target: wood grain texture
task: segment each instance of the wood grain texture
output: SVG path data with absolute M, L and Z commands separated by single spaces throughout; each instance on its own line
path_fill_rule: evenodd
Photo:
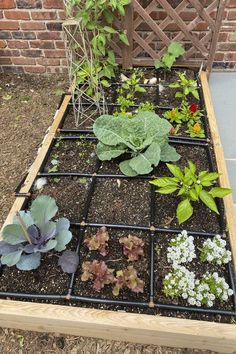
M 6 300 L 0 300 L 0 322 L 3 327 L 20 328 L 26 330 L 33 330 L 43 332 L 53 332 L 114 340 L 119 340 L 138 343 L 159 345 L 183 348 L 210 349 L 220 353 L 233 353 L 236 347 L 236 326 L 234 325 L 171 318 L 165 317 L 118 312 L 62 306 L 12 301 Z
M 218 170 L 221 174 L 219 178 L 220 184 L 223 187 L 230 187 L 230 184 L 225 160 L 224 155 L 223 147 L 220 138 L 220 136 L 216 120 L 212 102 L 210 92 L 207 75 L 208 76 L 207 72 L 202 71 L 201 75 L 201 79 L 202 87 L 204 95 L 205 104 L 207 112 L 208 120 L 212 137 L 212 141 L 216 158 L 217 166 Z M 236 214 L 233 201 L 233 197 L 232 194 L 227 196 L 223 199 L 224 203 L 227 223 L 229 231 L 228 230 L 233 258 L 234 273 L 236 274 Z

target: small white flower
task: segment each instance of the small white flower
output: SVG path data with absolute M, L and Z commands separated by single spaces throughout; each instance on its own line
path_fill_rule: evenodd
M 59 164 L 59 161 L 55 159 L 53 159 L 52 161 L 51 159 L 51 164 L 54 166 Z

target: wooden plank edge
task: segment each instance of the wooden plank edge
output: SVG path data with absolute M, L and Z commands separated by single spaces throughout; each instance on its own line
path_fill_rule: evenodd
M 214 111 L 210 92 L 207 75 L 207 72 L 203 71 L 200 76 L 204 97 L 209 124 L 212 137 L 212 141 L 216 158 L 217 166 L 218 170 L 221 174 L 219 178 L 220 184 L 223 187 L 229 187 L 230 185 L 223 149 L 221 141 Z M 232 194 L 227 196 L 223 200 L 224 204 L 229 236 L 231 246 L 233 262 L 234 274 L 236 274 L 236 214 L 234 206 L 233 198 Z
M 58 305 L 53 305 L 7 300 L 0 300 L 0 324 L 5 327 L 44 332 L 53 332 L 80 336 L 100 338 L 111 340 L 119 340 L 130 342 L 184 348 L 189 348 L 213 350 L 220 353 L 233 353 L 236 347 L 236 327 L 235 325 L 201 321 L 180 319 L 166 317 L 101 310 L 80 308 Z
M 57 132 L 60 123 L 71 99 L 71 95 L 66 95 L 63 100 L 59 110 L 57 110 L 52 124 L 45 136 L 40 149 L 39 148 L 38 154 L 36 158 L 31 166 L 27 177 L 20 191 L 21 193 L 25 193 L 29 192 L 32 186 L 45 157 L 47 153 L 49 147 L 53 139 Z M 1 238 L 1 233 L 4 226 L 12 222 L 12 219 L 16 212 L 22 208 L 25 198 L 23 197 L 17 197 L 4 223 L 0 232 L 0 240 Z

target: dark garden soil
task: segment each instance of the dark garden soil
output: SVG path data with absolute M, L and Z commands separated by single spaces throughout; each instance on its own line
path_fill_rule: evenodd
M 1 209 L 0 222 L 3 222 L 14 200 L 13 191 L 17 184 L 34 160 L 43 135 L 50 124 L 54 115 L 59 99 L 55 97 L 54 91 L 58 88 L 67 89 L 67 80 L 58 76 L 23 76 L 1 75 L 0 108 L 0 142 L 1 146 L 0 153 L 1 158 L 0 203 Z M 67 336 L 58 334 L 38 333 L 16 330 L 0 329 L 0 352 L 4 354 L 16 353 L 23 354 L 44 354 L 48 353 L 61 354 L 115 354 L 170 354 L 188 354 L 195 353 L 216 354 L 211 351 L 166 348 L 150 345 L 133 344 L 115 341 L 107 341 L 90 338 Z M 4 269 L 1 278 L 1 290 L 24 292 L 37 292 L 42 294 L 55 292 L 62 293 L 68 284 L 68 276 L 63 274 L 57 264 L 57 256 L 45 257 L 38 271 L 21 273 L 14 268 Z M 59 195 L 63 189 L 68 187 L 67 191 L 73 195 L 66 178 L 60 178 L 59 182 L 48 178 L 48 185 L 44 187 L 42 193 L 48 193 L 57 198 L 60 205 L 61 215 L 79 215 L 83 206 L 73 206 L 65 196 Z M 72 179 L 72 184 L 76 191 L 76 202 L 80 203 L 87 189 L 86 184 L 89 179 Z M 72 160 L 60 155 L 61 167 L 77 169 L 77 159 Z M 143 259 L 140 264 L 136 262 L 141 277 L 145 268 L 145 283 L 148 276 L 147 261 Z M 74 237 L 69 247 L 74 250 L 78 239 L 78 232 L 72 229 Z M 110 251 L 114 260 L 116 253 L 120 258 L 120 247 L 114 247 L 112 242 Z M 167 316 L 187 317 L 185 312 L 174 314 L 169 311 L 161 311 Z M 83 260 L 90 259 L 93 253 L 86 253 L 83 245 L 81 253 Z M 125 310 L 119 306 L 109 306 L 99 305 L 100 308 L 108 308 L 120 310 Z M 81 169 L 90 171 L 90 165 L 79 163 Z M 109 231 L 113 240 L 117 231 Z M 79 282 L 80 273 L 78 275 L 74 292 Z M 93 156 L 87 156 L 84 150 L 86 162 L 89 157 L 93 160 Z M 133 231 L 134 235 L 141 236 L 141 232 Z M 123 258 L 122 265 L 128 265 L 127 261 Z M 92 306 L 80 302 L 79 306 Z M 141 297 L 146 297 L 147 287 Z M 70 303 L 71 307 L 77 305 L 77 303 Z M 59 185 L 63 179 L 63 188 Z M 220 315 L 215 320 L 220 321 Z M 75 127 L 72 120 L 70 125 Z M 70 143 L 66 151 L 70 150 Z M 57 185 L 58 192 L 54 191 Z M 145 231 L 142 235 L 146 238 Z M 213 315 L 208 319 L 213 320 Z M 92 305 L 95 309 L 98 305 Z M 133 311 L 130 307 L 127 311 Z M 66 206 L 69 202 L 68 211 Z M 88 287 L 87 283 L 82 285 Z M 99 254 L 95 257 L 99 259 Z

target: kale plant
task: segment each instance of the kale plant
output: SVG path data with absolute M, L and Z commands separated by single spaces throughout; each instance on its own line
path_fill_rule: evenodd
M 161 68 L 168 69 L 170 70 L 173 65 L 178 57 L 182 56 L 185 52 L 183 45 L 177 42 L 172 42 L 168 47 L 167 51 L 159 60 L 155 60 L 155 68 L 157 69 Z
M 123 161 L 119 164 L 120 169 L 123 174 L 128 176 L 132 176 L 148 174 L 153 170 L 153 166 L 157 166 L 160 161 L 175 161 L 179 160 L 180 156 L 173 147 L 168 144 L 168 138 L 169 132 L 172 126 L 167 120 L 161 118 L 153 112 L 140 112 L 131 119 L 127 119 L 122 116 L 118 116 L 102 115 L 96 120 L 93 127 L 94 133 L 97 137 L 99 141 L 96 151 L 99 159 L 103 161 L 115 158 L 125 153 L 130 154 L 131 159 Z
M 69 220 L 65 218 L 60 218 L 56 223 L 50 220 L 56 215 L 58 208 L 54 199 L 45 195 L 39 196 L 33 201 L 29 211 L 21 211 L 17 213 L 13 220 L 13 224 L 10 224 L 4 227 L 2 234 L 2 241 L 0 241 L 0 256 L 1 254 L 0 264 L 6 265 L 9 267 L 16 265 L 18 269 L 27 271 L 37 269 L 40 265 L 42 255 L 53 250 L 59 252 L 63 251 L 66 249 L 66 245 L 71 241 L 72 235 L 69 230 L 70 224 Z M 75 252 L 69 251 L 65 251 L 59 258 L 58 264 L 61 266 L 62 270 L 68 273 L 74 273 L 78 265 L 78 256 Z
M 222 198 L 231 193 L 232 193 L 232 188 L 212 187 L 219 175 L 217 172 L 213 172 L 203 171 L 197 172 L 196 165 L 192 162 L 188 160 L 188 167 L 185 167 L 183 172 L 177 165 L 169 164 L 165 164 L 174 177 L 161 177 L 149 182 L 159 188 L 155 191 L 161 194 L 169 194 L 177 192 L 177 194 L 182 200 L 177 207 L 177 216 L 179 224 L 183 223 L 191 217 L 193 213 L 193 209 L 192 202 L 202 202 L 210 209 L 219 215 L 219 212 L 214 198 Z

